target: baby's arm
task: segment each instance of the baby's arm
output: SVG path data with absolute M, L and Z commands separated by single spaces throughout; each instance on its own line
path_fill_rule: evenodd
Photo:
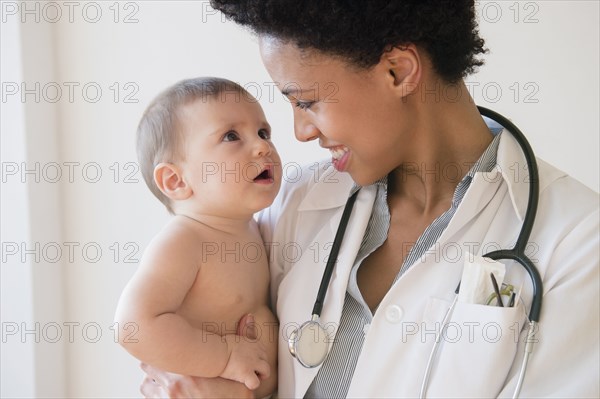
M 177 312 L 197 276 L 199 266 L 193 254 L 197 253 L 198 243 L 196 237 L 185 238 L 179 235 L 175 237 L 161 237 L 152 242 L 146 251 L 138 270 L 123 292 L 117 308 L 116 321 L 123 326 L 127 323 L 135 323 L 137 328 L 135 339 L 128 339 L 120 333 L 120 343 L 134 356 L 144 362 L 174 373 L 205 377 L 216 377 L 221 376 L 244 383 L 250 389 L 255 389 L 259 384 L 259 378 L 267 378 L 270 372 L 265 350 L 260 343 L 234 335 L 221 336 L 195 328 Z

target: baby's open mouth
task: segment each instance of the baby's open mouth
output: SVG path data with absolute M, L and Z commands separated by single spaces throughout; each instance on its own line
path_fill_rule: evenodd
M 270 166 L 267 166 L 258 176 L 254 178 L 254 181 L 259 181 L 272 180 L 273 178 L 273 176 L 272 171 Z

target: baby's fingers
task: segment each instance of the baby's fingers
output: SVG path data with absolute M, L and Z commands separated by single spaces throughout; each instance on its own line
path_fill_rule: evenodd
M 269 378 L 270 374 L 270 366 L 268 362 L 264 360 L 262 360 L 257 364 L 255 372 L 261 380 L 263 380 Z
M 248 389 L 253 390 L 257 389 L 260 385 L 260 381 L 257 375 L 255 374 L 249 374 L 244 383 Z
M 253 373 L 247 377 L 244 383 L 248 389 L 253 390 L 257 389 L 260 384 L 260 380 L 267 379 L 270 375 L 270 365 L 265 360 L 260 360 L 257 364 Z

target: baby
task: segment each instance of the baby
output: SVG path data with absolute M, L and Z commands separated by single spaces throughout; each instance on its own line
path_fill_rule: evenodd
M 280 158 L 271 140 L 271 129 L 257 100 L 236 83 L 220 78 L 199 78 L 181 81 L 160 94 L 145 111 L 137 131 L 137 147 L 141 170 L 148 186 L 174 217 L 150 243 L 135 274 L 124 290 L 117 308 L 116 319 L 121 325 L 134 322 L 138 332 L 134 339 L 120 338 L 120 344 L 141 361 L 173 373 L 205 377 L 222 377 L 243 383 L 260 398 L 272 393 L 276 388 L 277 322 L 268 305 L 269 271 L 265 249 L 253 214 L 270 205 L 278 193 L 282 174 Z M 253 334 L 235 335 L 242 317 L 249 321 Z

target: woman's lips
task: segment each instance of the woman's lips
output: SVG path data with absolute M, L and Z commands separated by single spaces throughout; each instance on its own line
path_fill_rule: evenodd
M 329 148 L 332 155 L 332 163 L 335 169 L 341 172 L 345 171 L 349 160 L 350 154 L 348 147 L 337 147 L 333 148 Z

